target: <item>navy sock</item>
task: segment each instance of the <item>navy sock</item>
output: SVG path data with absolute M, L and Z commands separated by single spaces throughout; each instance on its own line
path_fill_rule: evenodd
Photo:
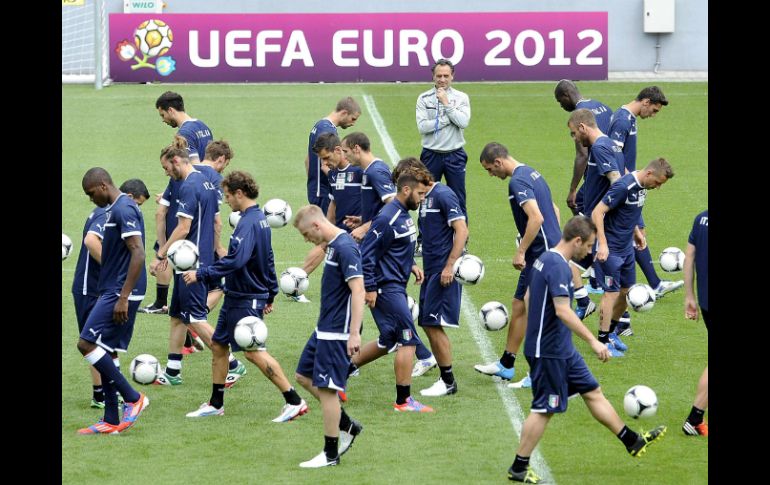
M 657 288 L 661 280 L 658 276 L 654 267 L 651 254 L 648 245 L 645 249 L 639 250 L 635 250 L 635 259 L 653 290 Z
M 235 369 L 239 366 L 240 363 L 238 359 L 234 359 L 231 361 L 229 361 L 228 366 L 228 370 L 231 371 Z
M 223 384 L 217 384 L 215 382 L 212 386 L 212 393 L 211 398 L 209 402 L 210 405 L 220 410 L 223 406 L 223 401 L 225 385 Z
M 705 411 L 693 406 L 687 420 L 691 425 L 696 426 L 703 422 L 703 418 Z
M 156 300 L 154 305 L 159 308 L 163 306 L 167 305 L 168 297 L 169 285 L 156 284 Z
M 397 383 L 396 387 L 397 393 L 396 404 L 404 404 L 411 393 L 410 389 L 411 385 L 398 385 Z
M 518 473 L 526 471 L 529 465 L 530 457 L 523 457 L 517 454 L 513 463 L 512 468 L 513 472 Z
M 351 423 L 352 425 L 350 418 L 345 411 L 341 406 L 341 413 L 339 425 L 339 429 L 346 432 L 350 429 Z
M 505 350 L 502 355 L 499 361 L 502 366 L 508 369 L 513 368 L 516 358 L 516 354 L 509 352 Z
M 103 402 L 104 400 L 104 394 L 103 389 L 101 385 L 93 385 L 93 399 L 98 402 Z
M 432 355 L 431 351 L 422 343 L 421 343 L 416 346 L 415 356 L 416 354 L 417 359 L 421 360 L 425 360 L 430 358 Z
M 104 421 L 110 424 L 117 425 L 120 423 L 120 419 L 117 396 L 115 393 L 115 388 L 110 381 L 108 377 L 102 374 L 102 385 L 105 395 Z
M 610 331 L 610 333 L 612 333 L 616 331 L 616 327 L 618 326 L 619 322 L 618 320 L 611 320 Z
M 165 371 L 169 376 L 176 376 L 180 375 L 181 371 L 182 354 L 168 353 L 168 360 Z M 171 364 L 172 361 L 177 361 L 179 368 L 171 367 L 176 364 Z
M 631 430 L 625 425 L 617 435 L 619 438 L 628 449 L 635 444 L 638 439 L 639 435 L 635 432 Z
M 607 332 L 599 330 L 598 333 L 598 338 L 599 342 L 604 343 L 608 343 L 609 341 L 609 332 Z
M 121 394 L 126 402 L 135 402 L 139 400 L 140 395 L 130 384 L 114 364 L 112 357 L 101 348 L 97 348 L 88 355 L 92 355 L 95 351 L 97 356 L 101 353 L 101 357 L 95 362 L 88 361 L 98 370 L 102 377 L 102 385 L 105 396 L 105 404 L 110 399 L 116 399 L 114 395 L 116 389 Z M 106 387 L 105 383 L 110 381 L 110 386 L 115 386 L 111 390 Z
M 301 402 L 301 398 L 292 386 L 288 391 L 282 393 L 287 404 L 294 405 L 299 405 Z
M 455 380 L 453 374 L 451 365 L 447 366 L 439 366 L 441 378 L 446 385 L 449 386 L 453 384 Z

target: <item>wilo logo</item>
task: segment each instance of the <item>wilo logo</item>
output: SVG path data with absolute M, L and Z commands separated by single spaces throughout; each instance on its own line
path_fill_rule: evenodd
M 155 69 L 161 76 L 169 76 L 176 68 L 176 63 L 172 56 L 163 56 L 173 46 L 173 33 L 169 25 L 160 20 L 152 19 L 141 23 L 134 31 L 134 40 L 132 44 L 127 38 L 116 44 L 115 51 L 120 59 L 125 62 L 136 61 L 131 67 L 132 70 L 147 68 Z M 154 64 L 146 62 L 153 57 L 157 57 Z M 138 57 L 137 48 L 142 55 L 142 59 Z

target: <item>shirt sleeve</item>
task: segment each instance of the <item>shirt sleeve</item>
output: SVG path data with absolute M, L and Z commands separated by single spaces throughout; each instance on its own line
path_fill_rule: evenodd
M 629 127 L 625 120 L 616 118 L 612 120 L 609 130 L 609 137 L 617 144 L 622 147 L 623 147 L 626 141 L 629 131 Z
M 168 207 L 171 203 L 171 193 L 172 179 L 170 178 L 168 183 L 163 193 L 159 202 L 160 204 Z
M 236 227 L 231 237 L 227 255 L 217 260 L 214 264 L 204 267 L 199 268 L 196 273 L 197 278 L 209 281 L 217 281 L 237 270 L 245 266 L 253 253 L 255 242 L 255 236 L 252 227 L 248 227 L 244 224 L 239 223 Z
M 513 190 L 513 194 L 509 194 L 514 196 L 519 206 L 523 206 L 526 202 L 535 198 L 534 190 L 529 177 L 520 178 L 518 177 L 512 177 L 509 187 L 509 192 Z
M 362 242 L 361 248 L 364 281 L 366 292 L 375 291 L 377 288 L 375 271 L 377 263 L 382 257 L 393 238 L 393 232 L 390 227 L 386 218 L 378 216 L 373 219 L 371 225 Z
M 135 204 L 129 204 L 123 209 L 116 214 L 115 223 L 119 225 L 121 237 L 124 239 L 128 237 L 137 235 L 141 237 L 142 235 L 142 218 L 141 213 Z
M 182 217 L 190 219 L 194 219 L 194 215 L 197 202 L 193 188 L 188 184 L 183 184 L 180 188 L 178 197 L 179 201 L 176 217 Z
M 592 154 L 598 170 L 601 175 L 606 176 L 607 173 L 614 171 L 620 172 L 616 159 L 616 155 L 610 146 L 602 145 L 598 145 Z
M 361 252 L 357 245 L 353 244 L 339 246 L 337 253 L 339 260 L 339 266 L 345 278 L 346 282 L 354 278 L 363 277 L 363 269 L 361 263 Z
M 611 185 L 607 192 L 602 199 L 602 202 L 607 205 L 611 209 L 615 209 L 624 203 L 627 198 L 628 193 L 628 189 L 625 182 L 620 179 Z
M 543 270 L 543 274 L 547 284 L 549 292 L 552 298 L 561 297 L 570 297 L 570 285 L 572 281 L 571 271 L 568 264 L 561 264 L 555 265 L 552 263 L 546 266 Z
M 104 229 L 106 218 L 106 212 L 102 212 L 95 215 L 90 219 L 88 230 L 87 228 L 87 233 L 91 233 L 102 239 L 104 238 Z
M 455 193 L 450 189 L 443 192 L 442 197 L 439 198 L 439 205 L 446 218 L 447 224 L 451 227 L 452 222 L 459 219 L 465 219 L 465 216 L 459 205 L 459 201 Z
M 372 186 L 382 201 L 392 196 L 396 196 L 396 189 L 390 177 L 390 174 L 385 167 L 378 166 L 373 173 L 374 177 L 372 181 Z

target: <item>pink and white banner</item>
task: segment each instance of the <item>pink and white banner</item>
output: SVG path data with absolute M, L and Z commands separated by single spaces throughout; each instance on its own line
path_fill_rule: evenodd
M 290 82 L 425 81 L 430 79 L 429 67 L 439 58 L 447 58 L 456 64 L 455 81 L 509 81 L 574 79 L 585 80 L 607 80 L 607 12 L 443 13 L 320 14 L 110 14 L 110 74 L 118 82 L 170 81 L 177 82 Z

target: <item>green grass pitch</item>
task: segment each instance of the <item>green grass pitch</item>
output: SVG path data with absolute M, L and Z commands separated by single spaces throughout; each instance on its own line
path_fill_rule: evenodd
M 248 374 L 225 395 L 226 416 L 197 420 L 183 416 L 208 399 L 211 388 L 210 353 L 199 353 L 184 357 L 183 387 L 143 386 L 152 403 L 135 427 L 121 436 L 77 436 L 76 429 L 94 423 L 102 411 L 89 408 L 91 386 L 86 364 L 75 348 L 78 333 L 70 291 L 84 220 L 93 207 L 79 185 L 84 172 L 95 165 L 108 169 L 117 185 L 134 176 L 144 180 L 153 195 L 162 191 L 167 182 L 157 158 L 162 147 L 169 143 L 175 131 L 162 123 L 153 104 L 167 88 L 183 94 L 188 113 L 207 122 L 216 137 L 228 140 L 236 153 L 230 168 L 252 172 L 261 187 L 259 203 L 275 197 L 286 199 L 295 211 L 306 203 L 304 165 L 309 130 L 316 121 L 330 112 L 339 98 L 352 94 L 362 105 L 363 114 L 354 128 L 370 135 L 374 153 L 390 162 L 362 96 L 371 95 L 400 156 L 420 155 L 420 139 L 415 126 L 414 108 L 417 95 L 429 87 L 429 82 L 416 84 L 239 85 L 118 85 L 99 91 L 87 86 L 62 86 L 62 230 L 76 243 L 72 255 L 62 263 L 62 483 L 338 483 L 504 483 L 519 440 L 493 380 L 472 370 L 483 359 L 468 326 L 478 324 L 461 316 L 461 329 L 450 332 L 459 391 L 455 396 L 420 399 L 436 408 L 437 413 L 417 416 L 394 413 L 391 406 L 395 394 L 392 358 L 386 357 L 362 369 L 360 377 L 350 379 L 348 412 L 366 427 L 339 467 L 305 471 L 297 466 L 323 449 L 321 408 L 299 387 L 311 408 L 310 414 L 287 424 L 271 423 L 284 402 L 278 391 L 250 363 Z M 574 340 L 621 417 L 623 393 L 634 384 L 646 384 L 656 391 L 661 405 L 655 418 L 626 424 L 635 429 L 667 424 L 669 433 L 640 459 L 630 458 L 619 441 L 592 418 L 580 399 L 571 400 L 568 412 L 552 419 L 539 448 L 557 484 L 617 483 L 700 484 L 708 482 L 708 438 L 685 437 L 680 428 L 690 409 L 697 380 L 708 359 L 706 327 L 684 319 L 682 290 L 662 298 L 650 313 L 632 315 L 636 335 L 625 338 L 631 349 L 625 358 L 601 364 L 579 338 Z M 507 200 L 507 182 L 488 177 L 477 160 L 483 145 L 493 140 L 507 145 L 513 157 L 540 170 L 548 182 L 565 222 L 569 212 L 565 202 L 575 149 L 566 126 L 568 116 L 552 98 L 554 83 L 470 84 L 457 81 L 455 87 L 470 94 L 473 115 L 466 133 L 468 207 L 470 214 L 470 252 L 484 259 L 487 274 L 481 284 L 464 290 L 476 309 L 491 299 L 509 304 L 519 273 L 511 266 L 516 231 Z M 644 212 L 652 255 L 669 246 L 685 247 L 694 216 L 708 206 L 708 83 L 659 83 L 671 103 L 654 119 L 639 120 L 638 166 L 660 155 L 670 160 L 677 176 L 649 195 Z M 311 275 L 308 306 L 277 297 L 276 312 L 265 319 L 270 331 L 268 347 L 292 382 L 297 359 L 317 320 L 321 270 Z M 166 364 L 168 317 L 139 314 L 129 352 L 120 358 L 125 373 L 133 356 L 149 352 Z M 272 231 L 277 271 L 300 265 L 309 246 L 292 226 Z M 646 83 L 579 82 L 584 96 L 598 99 L 614 109 L 631 100 Z M 143 205 L 149 262 L 155 237 L 154 200 Z M 434 370 L 412 382 L 413 395 L 432 384 L 439 374 Z M 503 390 L 515 396 L 526 416 L 532 398 L 529 390 Z M 504 332 L 486 333 L 495 355 L 502 351 Z M 363 341 L 376 338 L 376 326 L 365 310 Z M 528 369 L 522 357 L 517 360 L 517 381 Z M 148 276 L 148 304 L 155 297 L 154 278 Z M 595 332 L 599 315 L 593 314 L 585 323 Z M 408 292 L 416 298 L 419 288 L 410 283 Z M 219 308 L 209 318 L 215 323 Z

